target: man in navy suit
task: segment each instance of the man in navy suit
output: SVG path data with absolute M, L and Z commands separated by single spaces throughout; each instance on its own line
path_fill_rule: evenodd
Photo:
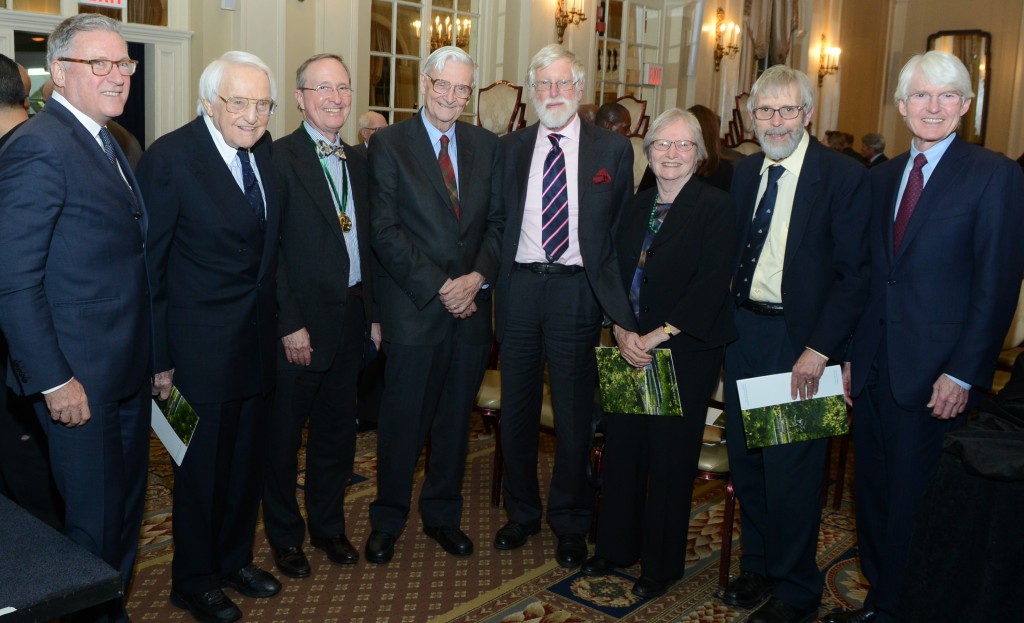
M 9 343 L 11 364 L 7 382 L 20 394 L 35 398 L 37 414 L 47 435 L 54 477 L 66 505 L 64 534 L 118 569 L 127 588 L 137 548 L 145 491 L 149 445 L 151 322 L 145 252 L 147 216 L 132 170 L 104 125 L 122 112 L 137 63 L 129 58 L 119 24 L 96 14 L 82 14 L 63 21 L 49 37 L 47 54 L 55 89 L 45 109 L 18 129 L 0 153 L 0 312 L 0 325 Z M 95 617 L 128 620 L 120 599 L 97 610 Z
M 469 418 L 483 375 L 492 338 L 491 288 L 497 273 L 503 214 L 500 187 L 501 154 L 495 134 L 458 120 L 474 90 L 477 68 L 471 57 L 455 46 L 445 46 L 432 53 L 423 64 L 419 85 L 424 104 L 419 114 L 378 131 L 370 144 L 372 246 L 381 266 L 375 282 L 386 354 L 385 385 L 378 426 L 378 498 L 369 506 L 372 531 L 365 546 L 366 560 L 382 565 L 393 557 L 395 541 L 407 522 L 415 467 L 428 434 L 430 439 L 429 461 L 419 501 L 424 532 L 452 556 L 469 556 L 474 544 L 460 528 L 463 505 L 461 487 L 467 449 Z
M 200 417 L 182 464 L 175 469 L 173 517 L 174 525 L 171 602 L 204 621 L 234 621 L 242 614 L 220 588 L 227 586 L 248 597 L 269 597 L 281 589 L 278 580 L 253 564 L 252 550 L 262 484 L 270 398 L 275 382 L 277 338 L 276 270 L 280 214 L 276 173 L 271 160 L 271 139 L 265 128 L 276 105 L 274 82 L 269 68 L 255 55 L 232 51 L 209 64 L 200 77 L 197 119 L 157 140 L 141 159 L 137 176 L 152 213 L 147 253 L 154 308 L 155 386 L 164 396 L 174 384 Z
M 963 415 L 990 387 L 998 352 L 1014 312 L 1024 268 L 1024 247 L 1022 243 L 1024 176 L 1016 162 L 963 141 L 955 132 L 974 95 L 967 70 L 957 57 L 934 51 L 913 57 L 902 69 L 894 99 L 913 137 L 910 150 L 871 171 L 871 291 L 866 310 L 857 328 L 850 349 L 856 454 L 856 499 L 860 562 L 871 588 L 862 610 L 831 615 L 824 620 L 836 622 L 894 621 L 912 528 L 930 476 L 939 463 L 944 435 L 964 421 Z
M 506 157 L 503 186 L 508 213 L 497 285 L 497 331 L 502 350 L 502 424 L 501 447 L 505 464 L 504 495 L 509 521 L 497 532 L 493 546 L 504 551 L 520 547 L 539 530 L 543 513 L 537 474 L 537 453 L 545 358 L 549 363 L 557 445 L 547 511 L 548 520 L 558 537 L 555 559 L 565 567 L 578 567 L 588 556 L 584 536 L 592 520 L 594 495 L 585 471 L 594 433 L 596 363 L 594 351 L 605 315 L 621 327 L 620 345 L 643 358 L 635 320 L 622 284 L 612 237 L 618 216 L 633 192 L 632 149 L 625 137 L 580 121 L 577 110 L 586 87 L 583 65 L 567 50 L 556 43 L 541 49 L 531 61 L 526 82 L 540 122 L 501 139 Z
M 842 363 L 847 343 L 867 296 L 868 271 L 866 240 L 868 217 L 868 170 L 857 162 L 810 139 L 804 128 L 813 116 L 813 91 L 806 74 L 779 64 L 765 71 L 752 88 L 747 108 L 764 153 L 745 158 L 737 164 L 731 190 L 736 201 L 738 250 L 732 285 L 739 339 L 727 348 L 725 366 L 726 427 L 732 477 L 741 506 L 742 540 L 741 574 L 728 584 L 722 599 L 731 605 L 753 608 L 769 597 L 748 619 L 753 623 L 796 623 L 816 620 L 824 579 L 815 560 L 821 508 L 820 489 L 825 470 L 828 442 L 827 438 L 755 449 L 746 446 L 736 383 L 739 379 L 790 372 L 792 398 L 813 398 L 827 363 Z

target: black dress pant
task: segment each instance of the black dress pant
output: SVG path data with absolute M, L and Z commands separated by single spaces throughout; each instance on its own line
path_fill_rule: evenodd
M 693 489 L 702 442 L 708 404 L 721 370 L 724 348 L 686 353 L 672 351 L 683 408 L 683 417 L 647 415 L 609 414 L 605 436 L 605 461 L 602 482 L 601 511 L 598 529 L 596 554 L 623 568 L 640 559 L 642 576 L 659 581 L 673 581 L 684 575 L 689 522 Z
M 727 444 L 732 480 L 740 503 L 743 551 L 740 569 L 766 576 L 776 581 L 774 597 L 800 610 L 811 610 L 819 605 L 825 578 L 816 564 L 816 550 L 821 514 L 821 486 L 827 458 L 828 439 L 792 443 L 758 449 L 747 449 L 735 380 L 791 371 L 797 357 L 782 316 L 760 316 L 740 307 L 734 316 L 740 338 L 726 348 L 725 389 Z
M 173 515 L 174 553 L 172 564 L 172 580 L 174 589 L 194 593 L 202 593 L 221 586 L 221 576 L 237 571 L 253 561 L 252 551 L 263 479 L 269 398 L 258 395 L 232 402 L 209 404 L 191 404 L 200 419 L 181 465 L 174 469 Z
M 550 374 L 551 396 L 555 419 L 556 453 L 548 500 L 547 517 L 556 535 L 584 534 L 590 525 L 594 507 L 594 492 L 588 480 L 586 468 L 593 440 L 596 409 L 594 396 L 597 380 L 594 347 L 598 344 L 601 326 L 601 311 L 584 272 L 571 275 L 544 275 L 515 269 L 511 275 L 505 325 L 501 347 L 502 447 L 504 462 L 504 498 L 509 519 L 522 524 L 536 524 L 543 517 L 537 470 L 539 431 L 545 360 Z
M 356 405 L 357 379 L 366 339 L 362 301 L 353 297 L 342 309 L 338 319 L 343 331 L 327 370 L 314 371 L 291 366 L 278 370 L 274 403 L 270 421 L 263 506 L 265 528 L 270 545 L 277 548 L 300 547 L 305 539 L 305 525 L 296 498 L 298 464 L 297 453 L 301 445 L 303 425 L 310 422 L 306 450 L 305 499 L 310 534 L 321 539 L 345 534 L 344 493 L 352 474 L 356 437 Z M 311 336 L 314 349 L 324 348 L 316 345 L 316 336 Z
M 385 389 L 378 421 L 378 496 L 369 509 L 372 528 L 398 537 L 404 528 L 409 514 L 415 467 L 429 435 L 430 453 L 419 501 L 419 507 L 423 524 L 430 527 L 458 527 L 461 522 L 463 500 L 461 491 L 468 441 L 469 424 L 475 397 L 483 377 L 490 344 L 469 344 L 458 336 L 453 319 L 449 333 L 435 346 L 415 346 L 386 343 Z

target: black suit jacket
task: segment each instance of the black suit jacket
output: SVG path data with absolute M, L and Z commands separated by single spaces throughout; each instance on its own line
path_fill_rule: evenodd
M 889 160 L 887 156 L 883 153 L 873 160 L 866 161 L 868 168 L 873 168 Z
M 648 251 L 640 293 L 640 333 L 645 334 L 667 323 L 683 331 L 665 344 L 674 350 L 697 351 L 722 346 L 736 338 L 729 284 L 732 273 L 732 262 L 735 251 L 735 208 L 729 194 L 705 183 L 695 176 L 690 179 L 677 196 Z M 652 188 L 635 196 L 624 211 L 616 240 L 622 285 L 628 294 L 636 270 L 657 190 Z
M 141 158 L 137 175 L 151 213 L 147 255 L 153 301 L 156 365 L 158 372 L 175 368 L 174 382 L 188 401 L 195 403 L 221 403 L 269 393 L 274 387 L 277 332 L 276 272 L 280 213 L 276 173 L 271 160 L 271 138 L 267 132 L 252 149 L 266 198 L 266 230 L 262 232 L 252 209 L 218 151 L 202 117 L 158 139 Z
M 849 337 L 862 312 L 868 291 L 869 261 L 867 234 L 869 215 L 869 190 L 867 169 L 856 161 L 821 145 L 813 139 L 809 142 L 798 182 L 791 215 L 783 265 L 782 294 L 787 330 L 797 357 L 807 346 L 837 362 L 843 361 Z M 731 191 L 737 205 L 737 252 L 733 268 L 739 265 L 739 250 L 744 247 L 756 204 L 763 152 L 744 158 L 736 164 Z
M 437 293 L 447 280 L 477 271 L 492 285 L 498 270 L 498 252 L 504 220 L 500 174 L 502 157 L 495 134 L 457 120 L 456 131 L 461 218 L 457 218 L 420 113 L 377 132 L 370 147 L 372 246 L 381 266 L 375 286 L 384 340 L 405 345 L 438 345 L 448 334 L 452 317 L 440 301 Z M 490 288 L 481 290 L 476 299 L 477 310 L 470 318 L 456 322 L 455 329 L 466 343 L 485 344 L 492 340 Z
M 633 190 L 633 154 L 630 142 L 620 135 L 587 123 L 581 123 L 578 180 L 579 198 L 579 243 L 587 278 L 604 313 L 616 323 L 630 330 L 636 330 L 636 323 L 622 286 L 613 238 L 621 210 L 630 198 Z M 505 154 L 504 187 L 507 222 L 501 248 L 501 266 L 496 295 L 498 299 L 496 322 L 498 340 L 502 337 L 505 319 L 504 301 L 508 301 L 510 280 L 520 240 L 529 176 L 539 125 L 535 124 L 501 138 L 502 148 Z M 609 179 L 598 174 L 605 171 Z
M 363 294 L 362 300 L 348 297 L 350 258 L 335 207 L 333 196 L 311 138 L 302 123 L 297 130 L 275 142 L 273 161 L 277 172 L 281 195 L 281 229 L 278 274 L 278 336 L 283 337 L 305 327 L 309 333 L 313 349 L 310 367 L 293 365 L 285 359 L 281 347 L 278 365 L 287 368 L 323 371 L 330 367 L 341 339 L 342 325 L 338 320 L 344 305 L 363 305 L 367 324 L 373 320 L 374 270 L 372 263 L 368 164 L 355 148 L 344 144 L 349 182 L 353 195 L 355 219 Z
M 923 407 L 930 398 L 933 383 L 944 372 L 983 390 L 990 387 L 998 352 L 1015 309 L 1024 265 L 1024 244 L 1020 241 L 1024 226 L 1024 176 L 1016 163 L 994 152 L 968 144 L 957 135 L 930 176 L 907 227 L 898 253 L 893 254 L 893 225 L 899 188 L 909 157 L 909 151 L 871 171 L 872 221 L 869 241 L 872 261 L 870 298 L 851 345 L 854 395 L 861 393 L 884 333 L 896 402 L 907 407 Z
M 30 395 L 58 386 L 73 376 L 82 384 L 92 405 L 114 402 L 137 393 L 151 373 L 151 323 L 146 278 L 145 239 L 148 213 L 127 160 L 115 144 L 115 150 L 124 178 L 111 165 L 96 140 L 65 106 L 51 98 L 45 109 L 14 131 L 0 154 L 0 327 L 9 341 L 11 364 L 7 381 L 19 394 Z

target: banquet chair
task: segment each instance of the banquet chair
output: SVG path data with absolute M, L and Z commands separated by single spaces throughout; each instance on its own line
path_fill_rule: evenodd
M 499 80 L 479 90 L 477 106 L 478 125 L 500 136 L 512 132 L 525 126 L 525 105 L 522 101 L 522 95 L 523 87 L 504 80 Z

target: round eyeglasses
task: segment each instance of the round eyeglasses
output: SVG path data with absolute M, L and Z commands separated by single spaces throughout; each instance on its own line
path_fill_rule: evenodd
M 97 76 L 104 76 L 109 75 L 115 65 L 116 65 L 121 76 L 130 76 L 134 74 L 137 68 L 139 62 L 134 60 L 125 58 L 120 60 L 114 61 L 107 59 L 81 59 L 66 57 L 60 57 L 56 60 L 90 65 L 93 74 Z
M 218 95 L 219 98 L 225 103 L 225 107 L 228 112 L 235 113 L 239 113 L 243 112 L 248 108 L 250 104 L 254 104 L 258 115 L 268 115 L 273 113 L 276 108 L 276 103 L 270 99 L 256 99 L 241 97 L 232 97 L 228 98 Z
M 440 79 L 436 79 L 424 74 L 427 79 L 431 81 L 432 85 L 432 89 L 435 94 L 445 95 L 453 88 L 453 84 L 446 80 Z M 459 84 L 454 84 L 454 94 L 461 99 L 468 99 L 472 93 L 473 87 L 469 85 Z

